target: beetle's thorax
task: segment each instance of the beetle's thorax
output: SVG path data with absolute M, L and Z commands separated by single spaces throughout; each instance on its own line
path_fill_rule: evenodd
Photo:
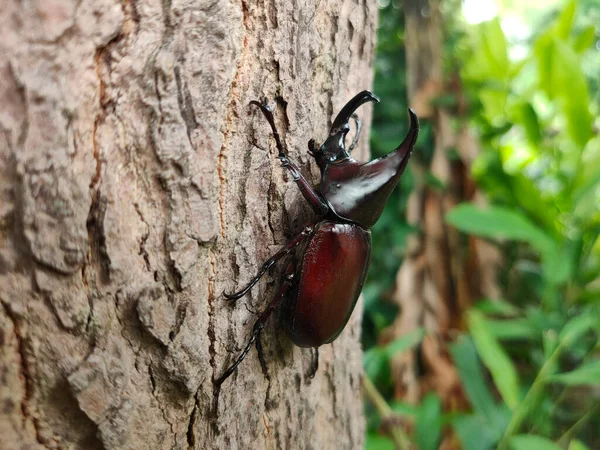
M 320 188 L 321 193 L 336 216 L 356 223 L 368 229 L 375 224 L 381 215 L 389 195 L 397 184 L 403 170 L 402 157 L 393 153 L 390 157 L 382 158 L 366 163 L 362 163 L 350 158 L 328 165 L 322 173 Z M 408 155 L 404 155 L 407 160 Z

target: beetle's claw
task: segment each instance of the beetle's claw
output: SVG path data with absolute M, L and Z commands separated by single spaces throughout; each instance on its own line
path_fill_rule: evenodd
M 260 102 L 255 100 L 250 101 L 249 104 L 250 105 L 258 106 L 263 111 L 268 113 L 272 113 L 272 109 L 268 102 L 268 100 L 265 96 Z
M 258 101 L 254 100 L 253 100 L 249 102 L 249 106 L 253 106 L 253 105 L 258 107 L 262 109 L 264 106 L 263 104 Z
M 227 294 L 224 290 L 222 294 L 224 298 L 230 301 L 232 301 L 237 300 L 243 296 L 243 293 L 239 292 L 235 292 L 231 294 Z

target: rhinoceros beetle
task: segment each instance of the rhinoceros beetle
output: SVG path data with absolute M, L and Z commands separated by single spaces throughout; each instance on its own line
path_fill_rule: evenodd
M 327 139 L 319 147 L 312 138 L 308 144 L 308 152 L 315 160 L 321 172 L 321 183 L 313 188 L 289 157 L 277 131 L 272 110 L 266 101 L 249 103 L 260 109 L 271 127 L 282 166 L 288 170 L 305 198 L 319 218 L 300 233 L 264 263 L 258 272 L 243 289 L 231 294 L 224 293 L 225 299 L 236 300 L 245 295 L 276 262 L 286 257 L 289 261 L 283 275 L 278 292 L 256 321 L 249 341 L 237 359 L 214 383 L 218 389 L 244 359 L 272 313 L 282 305 L 283 326 L 294 344 L 301 347 L 314 347 L 316 356 L 310 376 L 314 375 L 318 366 L 318 347 L 335 340 L 347 324 L 363 286 L 369 266 L 371 249 L 371 228 L 379 218 L 391 192 L 397 184 L 407 164 L 418 135 L 418 118 L 409 108 L 410 126 L 407 136 L 393 152 L 367 163 L 358 162 L 349 155 L 357 144 L 362 124 L 355 113 L 357 108 L 368 101 L 380 102 L 377 96 L 368 91 L 361 91 L 345 105 L 334 120 Z M 351 118 L 356 121 L 356 133 L 348 150 L 344 146 Z

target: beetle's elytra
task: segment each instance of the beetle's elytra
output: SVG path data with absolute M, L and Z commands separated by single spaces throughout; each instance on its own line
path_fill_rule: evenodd
M 409 132 L 401 144 L 390 154 L 366 163 L 358 162 L 349 156 L 358 141 L 362 124 L 355 114 L 356 108 L 369 101 L 380 102 L 370 91 L 361 91 L 344 106 L 333 122 L 328 137 L 322 145 L 316 145 L 314 140 L 309 140 L 308 149 L 321 171 L 321 181 L 317 188 L 312 187 L 289 158 L 275 126 L 272 110 L 266 101 L 250 103 L 260 108 L 271 127 L 282 166 L 288 169 L 303 195 L 318 216 L 316 220 L 262 265 L 257 275 L 241 290 L 232 294 L 224 294 L 228 300 L 237 300 L 247 293 L 272 265 L 283 258 L 288 260 L 278 292 L 256 321 L 249 341 L 239 357 L 215 382 L 217 389 L 230 376 L 245 357 L 272 313 L 282 305 L 283 326 L 293 343 L 301 347 L 318 347 L 336 339 L 347 323 L 362 289 L 368 271 L 371 249 L 371 227 L 377 222 L 391 192 L 397 184 L 407 164 L 418 135 L 418 120 L 413 111 L 409 109 L 410 125 Z M 345 139 L 350 129 L 349 122 L 352 117 L 356 122 L 356 133 L 348 151 L 345 147 Z M 318 368 L 316 363 L 310 376 Z

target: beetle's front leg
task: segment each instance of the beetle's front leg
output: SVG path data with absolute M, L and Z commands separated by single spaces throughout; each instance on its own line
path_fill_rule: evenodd
M 231 294 L 223 293 L 224 297 L 229 300 L 237 300 L 243 296 L 255 285 L 271 266 L 272 266 L 283 257 L 287 255 L 310 235 L 313 231 L 313 226 L 306 226 L 302 232 L 289 242 L 276 253 L 263 263 L 257 274 L 256 274 L 244 288 L 237 292 Z
M 328 211 L 329 207 L 319 194 L 317 193 L 306 179 L 300 172 L 296 165 L 290 161 L 288 157 L 284 155 L 279 157 L 283 167 L 288 169 L 299 188 L 303 196 L 317 214 L 321 216 L 325 215 Z
M 253 100 L 249 104 L 258 106 L 267 120 L 272 130 L 278 152 L 278 156 L 281 162 L 283 167 L 288 169 L 304 197 L 317 214 L 322 215 L 328 212 L 329 208 L 327 204 L 301 173 L 299 169 L 289 158 L 280 137 L 275 124 L 272 110 L 266 99 L 261 103 Z

